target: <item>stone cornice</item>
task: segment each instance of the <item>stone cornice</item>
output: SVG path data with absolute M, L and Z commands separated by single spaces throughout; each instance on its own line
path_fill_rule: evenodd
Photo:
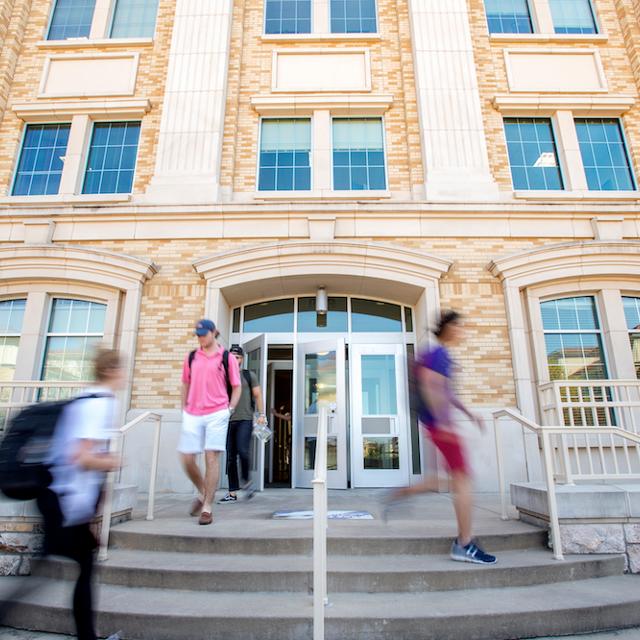
M 88 115 L 92 117 L 141 117 L 151 109 L 151 102 L 145 98 L 138 99 L 107 99 L 70 101 L 48 100 L 41 100 L 25 103 L 14 103 L 11 108 L 17 117 L 27 122 L 43 122 L 58 118 L 71 118 L 75 115 Z
M 564 95 L 531 93 L 529 94 L 516 94 L 496 95 L 493 100 L 493 106 L 505 116 L 514 115 L 539 115 L 550 116 L 557 111 L 562 110 L 570 111 L 581 116 L 617 117 L 629 110 L 636 103 L 636 97 L 631 95 L 614 94 L 600 95 L 584 95 L 576 94 Z

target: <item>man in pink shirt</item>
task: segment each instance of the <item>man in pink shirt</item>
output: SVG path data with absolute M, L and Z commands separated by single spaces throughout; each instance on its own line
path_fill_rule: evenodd
M 191 516 L 199 516 L 199 524 L 206 525 L 213 523 L 212 506 L 220 471 L 219 460 L 221 451 L 225 451 L 229 419 L 239 400 L 241 392 L 241 380 L 237 361 L 226 352 L 216 339 L 219 333 L 211 320 L 203 319 L 196 324 L 195 331 L 200 347 L 185 358 L 182 376 L 182 395 L 183 423 L 178 450 L 181 454 L 183 465 L 188 476 L 198 491 L 198 496 L 192 505 Z M 204 479 L 196 460 L 196 455 L 205 451 L 205 474 Z

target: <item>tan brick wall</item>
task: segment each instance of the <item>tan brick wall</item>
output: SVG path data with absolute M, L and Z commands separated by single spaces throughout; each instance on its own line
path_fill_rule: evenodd
M 597 48 L 601 57 L 610 92 L 638 96 L 638 85 L 625 39 L 625 31 L 636 44 L 629 42 L 630 49 L 635 51 L 640 44 L 637 33 L 639 14 L 634 11 L 633 4 L 638 0 L 594 0 L 600 27 L 609 36 L 605 43 L 542 43 L 522 42 L 498 43 L 490 41 L 487 26 L 483 0 L 468 0 L 472 36 L 475 47 L 475 57 L 492 172 L 501 189 L 511 190 L 511 177 L 501 115 L 491 104 L 495 95 L 509 93 L 503 54 L 504 49 L 521 47 L 546 49 L 550 47 L 573 48 Z M 636 174 L 640 168 L 640 104 L 638 104 L 622 118 Z M 626 26 L 621 23 L 623 18 Z
M 246 0 L 239 0 L 234 5 L 222 164 L 221 184 L 238 192 L 255 191 L 259 116 L 250 106 L 250 96 L 270 93 L 272 56 L 274 50 L 295 46 L 309 48 L 333 48 L 368 47 L 371 53 L 372 92 L 393 94 L 394 104 L 385 116 L 385 125 L 389 189 L 393 191 L 410 191 L 412 187 L 423 182 L 422 164 L 408 10 L 407 0 L 378 0 L 381 41 L 375 42 L 360 41 L 309 43 L 300 44 L 265 42 L 260 39 L 263 29 L 263 3 Z
M 134 47 L 130 49 L 141 52 L 135 91 L 135 98 L 148 98 L 151 102 L 151 110 L 143 119 L 134 187 L 135 192 L 144 191 L 153 173 L 156 146 L 162 107 L 175 5 L 175 0 L 160 0 L 158 12 L 155 38 L 152 46 Z M 45 38 L 51 9 L 51 2 L 36 0 L 32 4 L 9 93 L 9 104 L 28 101 L 35 101 L 45 60 L 48 54 L 111 52 L 115 49 L 96 46 L 68 49 L 49 49 L 36 47 L 36 43 Z M 24 124 L 7 108 L 0 124 L 0 194 L 5 194 L 10 185 L 19 149 Z M 10 58 L 10 53 L 3 49 L 0 59 L 0 83 L 2 82 L 2 67 Z M 19 5 L 30 6 L 30 0 L 16 0 L 15 16 Z M 2 85 L 0 84 L 0 108 L 2 95 Z M 115 51 L 128 50 L 124 48 Z

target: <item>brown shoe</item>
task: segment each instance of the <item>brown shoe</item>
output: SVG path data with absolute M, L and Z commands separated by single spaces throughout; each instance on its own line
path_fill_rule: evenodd
M 190 512 L 190 516 L 195 517 L 199 515 L 200 515 L 203 506 L 203 502 L 198 498 L 197 498 L 193 501 Z
M 198 525 L 207 525 L 212 524 L 213 520 L 212 514 L 211 513 L 206 511 L 202 511 L 200 515 L 198 523 L 200 524 Z

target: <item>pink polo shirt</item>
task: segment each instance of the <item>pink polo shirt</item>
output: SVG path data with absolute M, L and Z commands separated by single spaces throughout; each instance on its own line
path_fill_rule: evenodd
M 229 404 L 224 366 L 222 360 L 224 349 L 221 345 L 216 353 L 208 356 L 200 347 L 196 352 L 190 369 L 188 354 L 184 361 L 182 377 L 182 382 L 189 385 L 187 400 L 185 410 L 189 414 L 198 416 L 210 414 L 227 408 Z M 229 354 L 229 380 L 232 386 L 239 386 L 241 383 L 238 364 L 236 358 Z

